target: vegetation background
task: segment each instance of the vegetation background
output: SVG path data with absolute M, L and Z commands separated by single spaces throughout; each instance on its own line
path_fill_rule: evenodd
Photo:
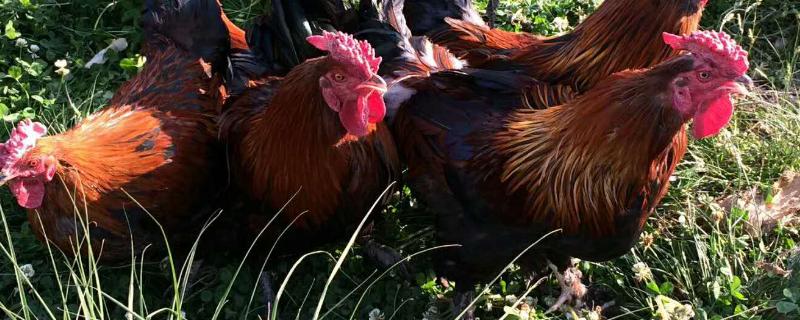
M 800 319 L 800 272 L 790 272 L 800 266 L 795 243 L 800 239 L 789 192 L 793 170 L 800 170 L 800 63 L 800 0 L 710 0 L 702 24 L 704 28 L 729 31 L 751 54 L 751 73 L 760 89 L 739 103 L 733 123 L 717 138 L 694 142 L 676 174 L 669 196 L 651 219 L 639 244 L 624 257 L 605 263 L 579 263 L 585 280 L 615 302 L 601 314 L 612 319 Z M 219 254 L 194 263 L 197 275 L 184 284 L 173 260 L 149 255 L 141 262 L 117 266 L 98 266 L 89 261 L 77 261 L 41 244 L 32 234 L 26 216 L 3 187 L 0 198 L 0 319 L 252 319 L 262 312 L 255 270 L 239 264 L 243 258 Z M 28 117 L 47 124 L 52 132 L 61 132 L 104 105 L 123 81 L 135 74 L 146 61 L 137 54 L 142 35 L 138 27 L 142 1 L 60 0 L 0 0 L 0 135 L 4 138 L 15 123 Z M 453 319 L 447 301 L 451 292 L 436 281 L 430 265 L 431 250 L 412 257 L 417 282 L 405 283 L 390 276 L 382 277 L 354 251 L 343 251 L 344 241 L 302 261 L 289 280 L 279 306 L 286 318 L 309 319 L 318 303 L 323 304 L 323 319 Z M 559 291 L 552 277 L 534 289 L 526 288 L 521 275 L 513 267 L 478 300 L 478 312 L 482 319 L 600 318 L 592 307 L 551 314 L 542 313 Z M 552 34 L 570 30 L 598 5 L 600 0 L 502 0 L 497 14 L 502 28 Z M 430 217 L 404 190 L 382 215 L 387 219 L 378 228 L 378 237 L 409 255 L 434 247 Z M 224 0 L 225 11 L 241 26 L 264 11 L 268 4 L 258 0 Z M 295 262 L 294 257 L 272 265 L 278 279 L 283 279 Z M 103 63 L 84 67 L 99 51 L 112 45 Z M 320 294 L 330 273 L 336 274 L 325 297 Z M 736 198 L 730 208 L 719 200 L 729 196 Z M 333 270 L 334 261 L 342 256 L 343 268 Z M 487 0 L 478 0 L 478 7 L 484 9 Z M 783 175 L 783 185 L 773 185 Z

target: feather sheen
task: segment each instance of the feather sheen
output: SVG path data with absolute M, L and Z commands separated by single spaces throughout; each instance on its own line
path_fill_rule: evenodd
M 678 34 L 686 34 L 697 30 L 703 9 L 691 11 L 691 0 L 677 1 L 608 0 L 604 2 L 597 10 L 568 34 L 552 37 L 543 37 L 530 34 L 514 33 L 472 24 L 466 21 L 450 20 L 451 28 L 442 30 L 431 36 L 431 40 L 448 48 L 457 56 L 465 58 L 472 67 L 493 67 L 503 65 L 519 65 L 535 78 L 541 81 L 573 86 L 576 91 L 583 92 L 611 74 L 628 69 L 638 69 L 652 66 L 673 55 L 673 51 L 660 40 L 663 31 Z
M 588 94 L 564 105 L 542 110 L 520 109 L 508 118 L 503 130 L 495 134 L 474 161 L 489 176 L 496 175 L 509 194 L 520 194 L 525 198 L 521 216 L 507 217 L 516 223 L 545 222 L 553 228 L 562 228 L 569 233 L 584 231 L 597 235 L 614 234 L 614 218 L 626 211 L 636 198 L 643 194 L 653 196 L 638 209 L 647 214 L 665 193 L 669 183 L 669 177 L 685 152 L 687 141 L 684 127 L 671 110 L 653 102 L 640 82 L 646 82 L 640 74 L 630 72 L 615 76 L 613 81 L 602 83 Z
M 203 203 L 193 200 L 199 196 L 210 201 L 216 193 L 215 155 L 216 142 L 214 117 L 222 102 L 219 78 L 210 76 L 207 64 L 200 59 L 187 57 L 183 51 L 174 47 L 150 52 L 148 63 L 140 73 L 122 86 L 104 109 L 91 115 L 66 132 L 41 138 L 30 155 L 51 155 L 58 161 L 55 179 L 46 185 L 45 200 L 40 208 L 29 211 L 29 218 L 34 232 L 42 239 L 46 238 L 67 252 L 75 246 L 76 232 L 86 222 L 94 232 L 93 246 L 96 254 L 103 247 L 102 259 L 115 260 L 129 256 L 132 234 L 136 246 L 145 245 L 152 234 L 139 228 L 150 222 L 141 207 L 151 213 L 168 232 L 186 232 L 197 219 L 204 219 Z M 84 219 L 78 214 L 85 214 L 88 221 L 78 222 Z
M 366 187 L 370 194 L 358 195 L 370 198 L 376 190 L 383 191 L 382 187 L 371 187 L 391 181 L 376 181 L 396 174 L 399 161 L 392 138 L 384 124 L 370 125 L 370 134 L 360 139 L 346 133 L 340 122 L 338 115 L 329 108 L 321 95 L 318 80 L 325 70 L 326 56 L 306 61 L 296 67 L 283 79 L 274 78 L 262 79 L 235 101 L 222 117 L 221 130 L 223 137 L 233 147 L 232 158 L 236 180 L 254 201 L 261 203 L 264 208 L 279 209 L 296 193 L 293 201 L 289 203 L 281 220 L 291 221 L 303 212 L 307 211 L 296 223 L 303 228 L 316 228 L 329 220 L 344 206 L 355 206 L 359 208 L 346 214 L 364 214 L 358 204 L 345 202 L 349 194 Z M 256 211 L 255 218 L 265 221 L 272 216 Z M 390 167 L 381 169 L 382 161 Z

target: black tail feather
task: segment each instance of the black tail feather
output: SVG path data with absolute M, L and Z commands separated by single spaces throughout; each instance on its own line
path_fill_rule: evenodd
M 456 19 L 466 20 L 479 25 L 485 25 L 485 23 L 477 12 L 472 4 L 472 0 L 404 0 L 404 14 L 408 19 L 407 23 L 412 33 L 416 36 L 427 35 L 436 30 L 448 27 L 443 18 L 449 17 Z
M 411 52 L 412 49 L 404 32 L 408 30 L 405 26 L 401 12 L 399 21 L 395 20 L 392 10 L 394 4 L 390 1 L 386 1 L 383 5 L 383 11 L 379 11 L 376 0 L 361 0 L 358 11 L 359 23 L 358 29 L 354 33 L 355 37 L 363 40 L 367 40 L 376 51 L 376 54 L 382 58 L 380 74 L 385 75 L 392 71 L 391 70 L 397 68 L 391 63 L 400 60 L 405 52 Z M 399 22 L 399 24 L 394 24 L 391 22 Z
M 463 62 L 459 60 L 443 47 L 436 46 L 423 36 L 413 36 L 411 31 L 406 24 L 406 18 L 404 14 L 404 0 L 384 0 L 382 11 L 378 13 L 373 1 L 361 0 L 360 16 L 363 21 L 361 30 L 356 36 L 367 40 L 376 49 L 376 53 L 383 58 L 380 75 L 392 77 L 413 74 L 419 75 L 435 71 L 449 69 L 459 69 L 463 66 Z
M 269 14 L 263 16 L 257 19 L 251 29 L 247 31 L 247 41 L 250 52 L 235 52 L 230 55 L 231 64 L 229 77 L 231 78 L 229 89 L 231 95 L 237 95 L 245 89 L 249 80 L 266 76 L 284 76 L 294 67 L 308 59 L 317 57 L 325 54 L 309 44 L 305 39 L 309 36 L 320 33 L 324 30 L 333 31 L 341 28 L 338 24 L 351 19 L 355 15 L 353 11 L 348 9 L 342 0 L 272 0 Z
M 295 66 L 310 58 L 317 57 L 324 54 L 306 42 L 306 38 L 311 35 L 320 33 L 324 30 L 331 31 L 347 29 L 354 19 L 356 13 L 347 7 L 342 0 L 272 0 L 270 14 L 259 19 L 248 35 L 248 44 L 257 58 L 266 65 L 268 74 L 277 76 L 284 75 Z
M 156 47 L 161 40 L 159 37 L 165 37 L 188 52 L 202 58 L 206 61 L 211 63 L 217 68 L 225 65 L 228 52 L 230 48 L 230 37 L 226 26 L 222 18 L 222 11 L 217 0 L 146 0 L 142 24 L 145 31 L 146 41 L 154 43 Z

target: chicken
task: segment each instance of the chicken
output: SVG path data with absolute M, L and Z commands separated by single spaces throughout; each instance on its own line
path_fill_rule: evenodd
M 236 210 L 244 215 L 242 224 L 253 237 L 268 225 L 261 241 L 270 245 L 278 241 L 278 250 L 283 253 L 300 253 L 322 244 L 338 240 L 352 234 L 375 202 L 381 199 L 384 192 L 399 175 L 400 163 L 390 131 L 382 121 L 385 114 L 383 96 L 387 84 L 376 74 L 381 61 L 367 42 L 354 40 L 349 34 L 324 32 L 307 38 L 308 44 L 328 55 L 307 60 L 291 69 L 283 78 L 264 75 L 249 82 L 250 86 L 229 104 L 220 121 L 221 138 L 227 146 L 234 188 L 242 195 L 242 206 Z M 275 29 L 262 20 L 249 37 L 251 48 L 265 57 L 264 52 L 274 52 L 271 47 Z M 364 245 L 368 257 L 390 265 L 401 258 L 392 250 L 367 239 Z M 269 307 L 274 299 L 267 294 L 266 302 Z M 274 65 L 273 61 L 263 61 L 263 65 Z M 289 230 L 280 238 L 283 229 Z M 265 292 L 270 292 L 270 286 L 266 286 Z
M 0 183 L 8 184 L 19 205 L 26 209 L 32 229 L 42 241 L 50 242 L 66 253 L 94 254 L 104 261 L 130 260 L 132 245 L 136 253 L 149 244 L 163 247 L 164 239 L 156 222 L 162 226 L 171 245 L 191 244 L 196 236 L 195 232 L 216 208 L 213 200 L 218 196 L 224 170 L 216 141 L 215 117 L 221 108 L 221 78 L 215 71 L 224 69 L 229 36 L 222 20 L 220 8 L 215 0 L 184 0 L 171 2 L 147 1 L 142 24 L 146 37 L 143 50 L 148 62 L 140 73 L 120 87 L 106 107 L 81 121 L 74 128 L 59 134 L 47 135 L 47 127 L 39 122 L 23 121 L 11 132 L 9 140 L 0 145 Z M 83 245 L 90 235 L 91 246 Z
M 549 38 L 525 33 L 516 33 L 493 29 L 472 20 L 461 20 L 447 19 L 449 27 L 432 30 L 428 34 L 433 42 L 445 46 L 457 56 L 465 59 L 471 67 L 490 69 L 521 69 L 538 80 L 566 88 L 578 93 L 583 92 L 613 73 L 625 70 L 651 67 L 674 54 L 659 39 L 662 32 L 684 35 L 696 31 L 707 0 L 674 0 L 652 1 L 630 0 L 609 0 L 603 2 L 597 10 L 571 32 L 563 35 Z M 572 95 L 564 95 L 567 99 L 558 102 L 565 102 Z
M 415 91 L 401 106 L 393 127 L 399 150 L 409 166 L 408 181 L 415 195 L 437 213 L 436 226 L 439 244 L 461 244 L 437 256 L 437 273 L 458 284 L 454 303 L 462 310 L 471 302 L 475 283 L 488 280 L 532 244 L 543 237 L 542 241 L 524 254 L 518 264 L 542 266 L 549 260 L 563 272 L 571 257 L 600 262 L 623 255 L 634 245 L 648 217 L 668 190 L 669 178 L 684 155 L 688 141 L 683 133 L 685 124 L 693 119 L 692 135 L 699 140 L 716 134 L 727 124 L 733 112 L 731 95 L 745 92 L 750 80 L 745 74 L 748 68 L 747 53 L 725 34 L 713 32 L 697 32 L 689 36 L 663 34 L 663 39 L 672 49 L 689 51 L 649 69 L 621 71 L 600 82 L 584 94 L 568 103 L 542 110 L 530 109 L 527 97 L 520 89 L 536 83 L 534 79 L 500 77 L 499 71 L 473 70 L 436 72 L 427 78 L 410 79 L 404 84 Z M 582 288 L 575 282 L 577 274 L 569 273 L 562 285 L 564 298 L 573 295 L 572 288 Z

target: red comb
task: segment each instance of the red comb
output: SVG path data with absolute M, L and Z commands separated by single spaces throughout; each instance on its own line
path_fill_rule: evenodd
M 22 120 L 11 132 L 9 138 L 5 143 L 0 143 L 0 168 L 4 168 L 13 164 L 23 157 L 26 152 L 35 146 L 37 140 L 46 134 L 47 129 L 44 125 L 38 122 L 33 122 L 29 120 Z
M 374 50 L 367 41 L 363 40 L 359 41 L 353 38 L 353 36 L 342 32 L 331 32 L 323 31 L 322 35 L 315 35 L 307 37 L 307 41 L 319 50 L 330 52 L 330 56 L 340 61 L 358 66 L 369 75 L 373 74 L 377 72 L 381 61 L 381 57 L 376 57 Z
M 724 61 L 736 72 L 740 74 L 745 74 L 749 67 L 748 56 L 748 52 L 744 50 L 727 34 L 723 32 L 707 31 L 697 31 L 688 36 L 680 36 L 668 33 L 663 33 L 664 42 L 676 50 L 686 50 L 694 54 L 711 57 L 712 59 Z

